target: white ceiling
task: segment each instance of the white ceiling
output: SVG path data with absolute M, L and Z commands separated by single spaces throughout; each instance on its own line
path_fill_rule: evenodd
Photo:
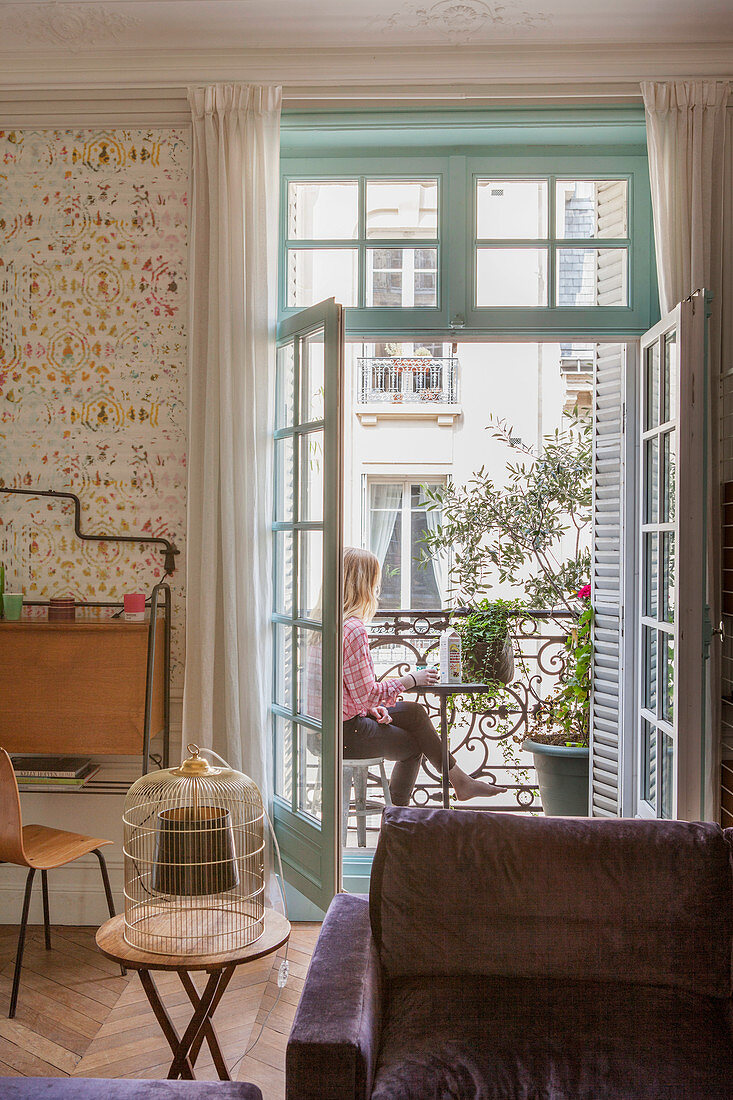
M 0 0 L 0 49 L 5 56 L 55 52 L 78 53 L 103 50 L 146 51 L 274 48 L 293 49 L 406 47 L 412 52 L 421 47 L 492 46 L 507 44 L 516 48 L 587 43 L 653 47 L 656 43 L 733 43 L 733 2 L 729 0 L 575 0 L 321 0 L 111 0 L 102 4 L 97 0 Z

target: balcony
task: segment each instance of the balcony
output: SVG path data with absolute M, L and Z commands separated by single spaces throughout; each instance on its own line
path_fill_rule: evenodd
M 437 358 L 415 356 L 409 357 L 357 358 L 357 393 L 356 412 L 364 425 L 376 424 L 380 419 L 434 419 L 440 424 L 451 425 L 461 411 L 458 394 L 458 361 L 457 357 Z
M 513 738 L 524 735 L 531 727 L 534 708 L 553 691 L 565 673 L 565 632 L 556 623 L 567 621 L 569 629 L 574 620 L 570 613 L 538 610 L 516 615 L 512 636 L 515 661 L 515 680 L 494 700 L 478 699 L 479 710 L 462 710 L 462 703 L 470 705 L 470 698 L 455 698 L 449 708 L 450 748 L 462 768 L 477 778 L 485 778 L 508 788 L 506 794 L 487 801 L 485 805 L 470 803 L 471 808 L 535 814 L 542 812 L 531 754 L 523 752 Z M 417 664 L 437 664 L 440 633 L 450 624 L 445 610 L 379 612 L 370 626 L 370 646 L 378 679 L 401 676 Z M 441 775 L 425 760 L 413 793 L 413 804 L 421 806 L 442 805 Z M 439 727 L 438 697 L 419 694 L 435 725 Z M 378 816 L 368 820 L 368 845 L 377 843 Z M 381 790 L 370 782 L 369 800 L 381 801 Z M 354 828 L 349 830 L 348 847 L 356 845 Z

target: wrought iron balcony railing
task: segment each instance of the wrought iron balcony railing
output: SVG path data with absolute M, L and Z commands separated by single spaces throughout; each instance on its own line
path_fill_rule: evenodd
M 532 757 L 521 751 L 515 739 L 530 731 L 536 706 L 551 693 L 562 679 L 566 669 L 564 622 L 570 627 L 574 619 L 570 613 L 538 610 L 516 613 L 511 634 L 515 659 L 515 679 L 493 698 L 454 697 L 449 708 L 450 748 L 462 768 L 477 778 L 485 778 L 508 788 L 507 793 L 487 801 L 486 809 L 521 812 L 541 812 Z M 439 634 L 449 625 L 448 612 L 433 610 L 378 612 L 370 627 L 370 646 L 378 678 L 400 676 L 416 665 L 438 664 Z M 440 774 L 425 761 L 415 787 L 412 800 L 418 805 L 440 805 L 442 796 Z M 439 724 L 438 698 L 427 693 L 420 696 L 437 728 Z
M 358 380 L 357 392 L 359 404 L 388 403 L 425 403 L 456 404 L 458 400 L 458 359 L 454 357 L 446 358 L 412 357 L 357 358 Z

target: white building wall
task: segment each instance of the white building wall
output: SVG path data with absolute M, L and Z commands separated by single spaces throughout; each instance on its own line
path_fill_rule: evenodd
M 346 518 L 345 543 L 362 545 L 363 479 L 384 477 L 451 478 L 458 484 L 465 484 L 482 465 L 497 484 L 505 480 L 507 463 L 522 461 L 522 455 L 495 438 L 488 426 L 492 417 L 506 420 L 517 437 L 534 449 L 540 445 L 543 437 L 562 427 L 565 387 L 560 370 L 560 345 L 529 343 L 466 343 L 457 345 L 460 413 L 451 425 L 438 425 L 439 405 L 432 406 L 432 417 L 427 420 L 424 406 L 389 406 L 390 417 L 398 410 L 400 419 L 378 417 L 376 424 L 362 424 L 356 402 L 356 360 L 362 352 L 362 344 L 350 344 L 347 353 L 346 460 L 345 475 Z M 498 585 L 491 591 L 495 597 L 520 594 L 510 584 Z

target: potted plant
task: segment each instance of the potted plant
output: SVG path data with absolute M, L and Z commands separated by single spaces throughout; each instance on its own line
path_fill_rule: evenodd
M 466 484 L 424 488 L 428 508 L 441 511 L 440 521 L 424 538 L 429 555 L 451 553 L 450 577 L 461 602 L 477 607 L 493 582 L 514 583 L 520 576 L 530 609 L 543 610 L 544 621 L 553 621 L 564 633 L 572 622 L 565 646 L 565 669 L 560 687 L 536 708 L 527 734 L 513 738 L 534 755 L 545 814 L 588 815 L 588 741 L 591 674 L 591 626 L 590 587 L 583 582 L 590 572 L 590 556 L 585 535 L 592 519 L 592 421 L 576 414 L 565 428 L 544 439 L 541 448 L 534 450 L 519 439 L 511 426 L 502 421 L 493 421 L 494 436 L 521 458 L 514 464 L 507 464 L 504 481 L 497 483 L 481 467 Z M 567 783 L 549 778 L 561 768 L 568 773 Z M 555 793 L 565 787 L 567 795 Z
M 490 684 L 496 683 L 509 684 L 514 677 L 514 655 L 508 627 L 513 616 L 522 606 L 519 600 L 509 601 L 499 599 L 492 602 L 485 598 L 466 609 L 466 614 L 456 617 L 453 624 L 461 639 L 464 680 Z
M 591 635 L 593 613 L 590 601 L 590 585 L 586 585 L 575 595 L 585 602 L 575 626 L 566 639 L 567 660 L 565 677 L 555 692 L 535 708 L 533 724 L 524 738 L 517 738 L 524 750 L 532 753 L 537 774 L 541 802 L 545 814 L 549 816 L 587 816 L 589 800 L 589 728 L 592 648 Z

